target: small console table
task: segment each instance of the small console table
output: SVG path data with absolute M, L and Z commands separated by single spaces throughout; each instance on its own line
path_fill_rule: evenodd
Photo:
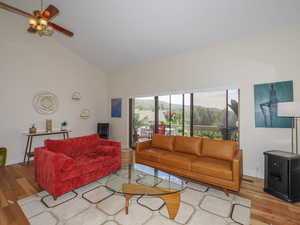
M 25 133 L 23 134 L 27 136 L 27 141 L 24 158 L 24 164 L 26 163 L 26 159 L 28 164 L 30 159 L 30 158 L 34 156 L 34 152 L 31 152 L 33 137 L 39 136 L 43 136 L 54 135 L 61 134 L 63 135 L 63 139 L 68 138 L 69 138 L 69 133 L 72 131 L 68 130 L 61 130 L 61 131 L 43 132 L 29 133 Z

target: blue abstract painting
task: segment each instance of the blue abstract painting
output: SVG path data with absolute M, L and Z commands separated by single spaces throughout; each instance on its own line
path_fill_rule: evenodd
M 121 118 L 122 114 L 122 99 L 120 98 L 115 98 L 111 99 L 111 117 L 120 118 Z
M 292 128 L 292 118 L 277 117 L 278 102 L 289 102 L 293 101 L 293 81 L 286 81 L 284 82 L 279 82 L 264 84 L 259 84 L 254 86 L 255 104 L 255 123 L 256 127 L 279 128 Z

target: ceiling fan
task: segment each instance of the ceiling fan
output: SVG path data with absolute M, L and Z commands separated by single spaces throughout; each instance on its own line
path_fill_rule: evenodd
M 43 0 L 41 0 L 41 10 L 37 10 L 33 11 L 33 14 L 28 13 L 22 10 L 16 8 L 12 6 L 6 4 L 0 1 L 0 8 L 2 8 L 6 10 L 29 18 L 29 26 L 30 26 L 27 31 L 31 33 L 36 33 L 40 35 L 41 36 L 50 36 L 54 33 L 53 29 L 66 35 L 70 37 L 71 37 L 75 34 L 74 33 L 50 21 L 54 17 L 59 14 L 59 10 L 54 6 L 53 5 L 49 5 L 46 9 L 43 10 Z

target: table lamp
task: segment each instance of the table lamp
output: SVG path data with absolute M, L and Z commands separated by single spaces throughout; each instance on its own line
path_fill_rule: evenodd
M 297 155 L 298 153 L 298 118 L 300 118 L 300 102 L 281 102 L 283 103 L 278 103 L 278 117 L 288 117 L 292 118 L 292 153 L 294 153 L 294 148 Z M 294 138 L 295 136 L 295 140 L 294 142 Z M 295 135 L 294 133 L 295 130 Z

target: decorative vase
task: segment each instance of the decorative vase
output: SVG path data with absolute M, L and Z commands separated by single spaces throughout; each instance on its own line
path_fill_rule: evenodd
M 52 120 L 46 120 L 46 132 L 52 132 Z
M 30 127 L 32 128 L 29 128 L 29 133 L 31 134 L 35 134 L 37 131 L 38 130 L 34 127 Z

